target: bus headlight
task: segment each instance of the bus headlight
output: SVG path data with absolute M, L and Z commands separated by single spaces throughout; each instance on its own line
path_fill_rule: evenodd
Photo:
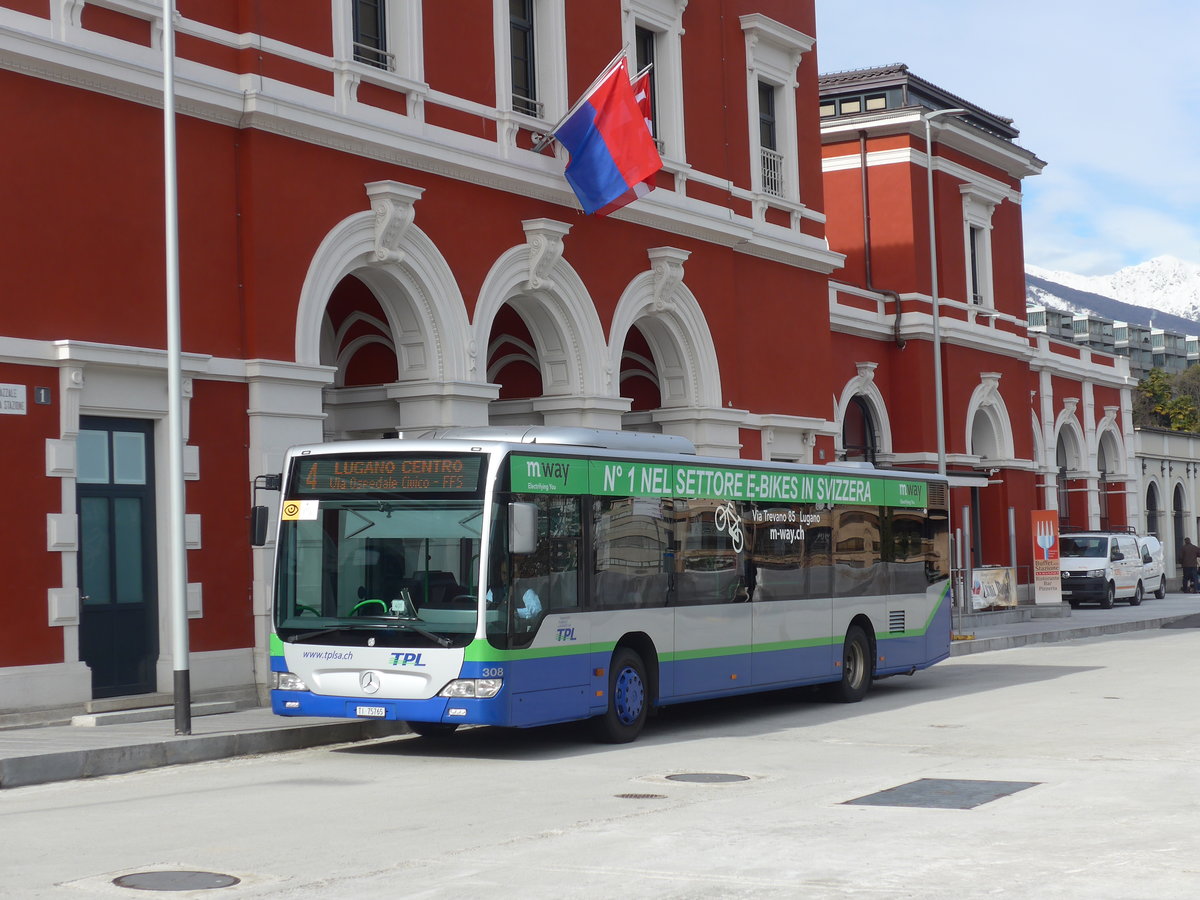
M 304 682 L 299 677 L 292 673 L 288 672 L 273 672 L 273 688 L 278 690 L 295 691 L 307 691 L 308 689 Z
M 496 696 L 502 688 L 503 680 L 499 678 L 482 678 L 478 679 L 456 679 L 445 686 L 440 692 L 440 696 L 450 698 L 467 698 L 488 699 Z

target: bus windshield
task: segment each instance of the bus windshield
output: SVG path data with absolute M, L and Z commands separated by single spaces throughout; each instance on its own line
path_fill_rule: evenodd
M 393 646 L 416 644 L 465 646 L 476 631 L 481 527 L 485 518 L 480 500 L 324 499 L 287 502 L 280 530 L 275 615 L 276 631 L 284 641 Z M 298 518 L 287 518 L 287 504 L 294 503 Z

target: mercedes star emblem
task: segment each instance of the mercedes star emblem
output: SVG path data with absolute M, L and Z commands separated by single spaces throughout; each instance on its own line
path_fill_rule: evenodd
M 373 671 L 366 671 L 360 677 L 360 686 L 364 693 L 372 694 L 378 691 L 380 687 L 380 679 L 378 673 Z

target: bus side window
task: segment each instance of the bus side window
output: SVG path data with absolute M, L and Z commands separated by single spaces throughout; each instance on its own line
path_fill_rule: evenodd
M 595 566 L 592 582 L 592 603 L 599 608 L 635 608 L 665 606 L 667 602 L 673 563 L 671 501 L 654 498 L 606 497 L 595 501 L 593 513 L 594 528 Z

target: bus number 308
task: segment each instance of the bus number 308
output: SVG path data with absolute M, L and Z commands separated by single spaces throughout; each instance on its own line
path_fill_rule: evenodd
M 503 678 L 504 674 L 504 667 L 497 667 L 495 668 L 483 668 L 481 677 L 488 678 Z

